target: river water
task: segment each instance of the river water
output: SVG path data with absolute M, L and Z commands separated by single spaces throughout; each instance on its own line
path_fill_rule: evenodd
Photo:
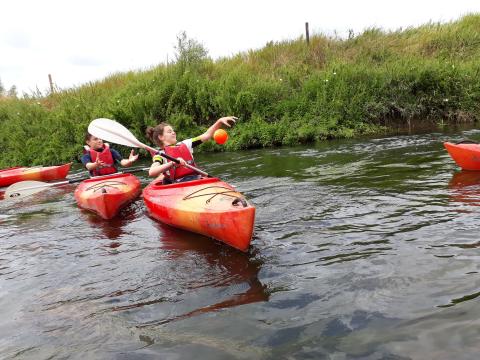
M 480 174 L 459 171 L 442 146 L 442 141 L 467 138 L 480 139 L 478 130 L 324 142 L 315 146 L 197 155 L 197 163 L 210 173 L 221 177 L 244 193 L 257 208 L 254 239 L 249 253 L 242 253 L 204 237 L 165 226 L 148 217 L 141 199 L 123 210 L 120 218 L 108 222 L 77 208 L 73 195 L 74 185 L 52 189 L 13 203 L 0 201 L 0 358 L 5 359 L 336 359 L 477 359 L 480 346 L 480 265 L 478 228 L 480 224 Z M 149 183 L 145 173 L 139 175 L 144 185 Z

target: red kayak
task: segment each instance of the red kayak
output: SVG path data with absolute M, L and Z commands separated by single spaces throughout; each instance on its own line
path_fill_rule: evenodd
M 465 170 L 480 170 L 480 144 L 470 143 L 466 143 L 454 144 L 449 142 L 445 142 L 444 146 L 450 155 L 457 164 L 460 167 Z
M 203 179 L 167 185 L 162 185 L 161 181 L 154 181 L 144 189 L 143 196 L 147 209 L 152 217 L 171 226 L 205 235 L 227 244 L 242 251 L 246 251 L 249 246 L 253 232 L 255 213 L 255 207 L 248 203 L 242 194 L 238 192 L 230 185 L 216 178 L 203 178 Z
M 71 163 L 66 164 L 57 166 L 39 167 L 34 167 L 30 168 L 26 167 L 17 167 L 1 170 L 0 171 L 0 187 L 5 187 L 17 182 L 22 181 L 30 180 L 41 181 L 49 181 L 63 179 L 66 177 L 70 169 Z
M 81 182 L 75 191 L 74 195 L 79 207 L 95 212 L 104 219 L 110 219 L 116 216 L 119 211 L 138 197 L 141 191 L 141 184 L 138 178 L 131 174 L 115 174 L 111 175 L 95 177 Z

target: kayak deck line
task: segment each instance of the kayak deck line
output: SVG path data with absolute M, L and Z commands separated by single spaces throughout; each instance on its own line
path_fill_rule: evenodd
M 215 197 L 219 195 L 223 195 L 232 197 L 236 199 L 240 199 L 238 198 L 244 199 L 244 197 L 234 196 L 236 195 L 232 195 L 229 193 L 233 193 L 241 195 L 238 191 L 230 189 L 226 187 L 222 186 L 212 186 L 201 189 L 200 189 L 190 194 L 187 195 L 182 199 L 185 200 L 191 199 L 199 197 L 213 195 L 208 199 L 206 201 L 207 204 Z M 196 195 L 194 195 L 198 193 L 201 191 L 208 189 L 212 189 L 215 188 L 226 189 L 226 191 L 218 192 L 212 192 L 204 194 Z M 244 207 L 246 207 L 247 206 L 246 201 Z M 232 203 L 232 205 L 236 205 L 233 202 Z M 244 204 L 244 202 L 241 203 Z
M 119 189 L 119 186 L 125 186 L 125 183 L 118 181 L 106 180 L 104 181 L 93 185 L 85 189 L 86 191 L 91 190 L 95 191 L 94 192 L 99 190 L 103 191 L 106 188 L 110 187 L 115 189 Z

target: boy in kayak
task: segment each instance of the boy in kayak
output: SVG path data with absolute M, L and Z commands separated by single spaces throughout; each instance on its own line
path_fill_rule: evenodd
M 133 149 L 131 152 L 128 159 L 123 159 L 119 152 L 109 147 L 109 144 L 102 142 L 104 141 L 86 132 L 85 139 L 86 144 L 84 154 L 81 159 L 82 162 L 89 171 L 91 176 L 109 175 L 117 172 L 117 165 L 119 164 L 124 167 L 128 167 L 129 166 L 138 159 L 138 154 L 135 155 Z
M 177 141 L 175 132 L 171 125 L 163 122 L 155 127 L 147 127 L 145 136 L 159 147 L 159 151 L 153 156 L 153 163 L 150 168 L 149 172 L 149 176 L 154 177 L 158 177 L 165 173 L 165 178 L 160 177 L 166 185 L 168 183 L 189 181 L 197 179 L 201 176 L 194 171 L 184 166 L 186 164 L 196 167 L 193 157 L 193 148 L 211 139 L 215 131 L 223 125 L 229 127 L 238 119 L 233 116 L 219 118 L 206 132 L 199 136 L 178 142 Z M 166 160 L 160 154 L 160 150 L 166 154 L 178 159 L 181 163 L 179 164 Z

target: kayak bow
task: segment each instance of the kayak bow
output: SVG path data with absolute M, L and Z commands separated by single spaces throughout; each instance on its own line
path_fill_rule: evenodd
M 141 191 L 141 184 L 138 178 L 133 175 L 128 174 L 117 174 L 95 177 L 81 182 L 75 191 L 74 195 L 79 207 L 95 212 L 104 219 L 110 219 L 116 216 L 120 209 L 126 206 L 136 198 L 138 197 Z
M 255 207 L 248 203 L 242 194 L 236 191 L 231 185 L 216 178 L 203 178 L 203 179 L 166 185 L 162 185 L 161 181 L 154 181 L 143 190 L 143 198 L 150 216 L 168 225 L 208 236 L 229 245 L 242 251 L 246 251 L 249 246 L 253 232 L 255 213 Z
M 465 170 L 480 170 L 480 144 L 465 143 L 463 144 L 454 144 L 449 142 L 445 142 L 444 146 L 452 158 L 457 164 L 460 167 Z

